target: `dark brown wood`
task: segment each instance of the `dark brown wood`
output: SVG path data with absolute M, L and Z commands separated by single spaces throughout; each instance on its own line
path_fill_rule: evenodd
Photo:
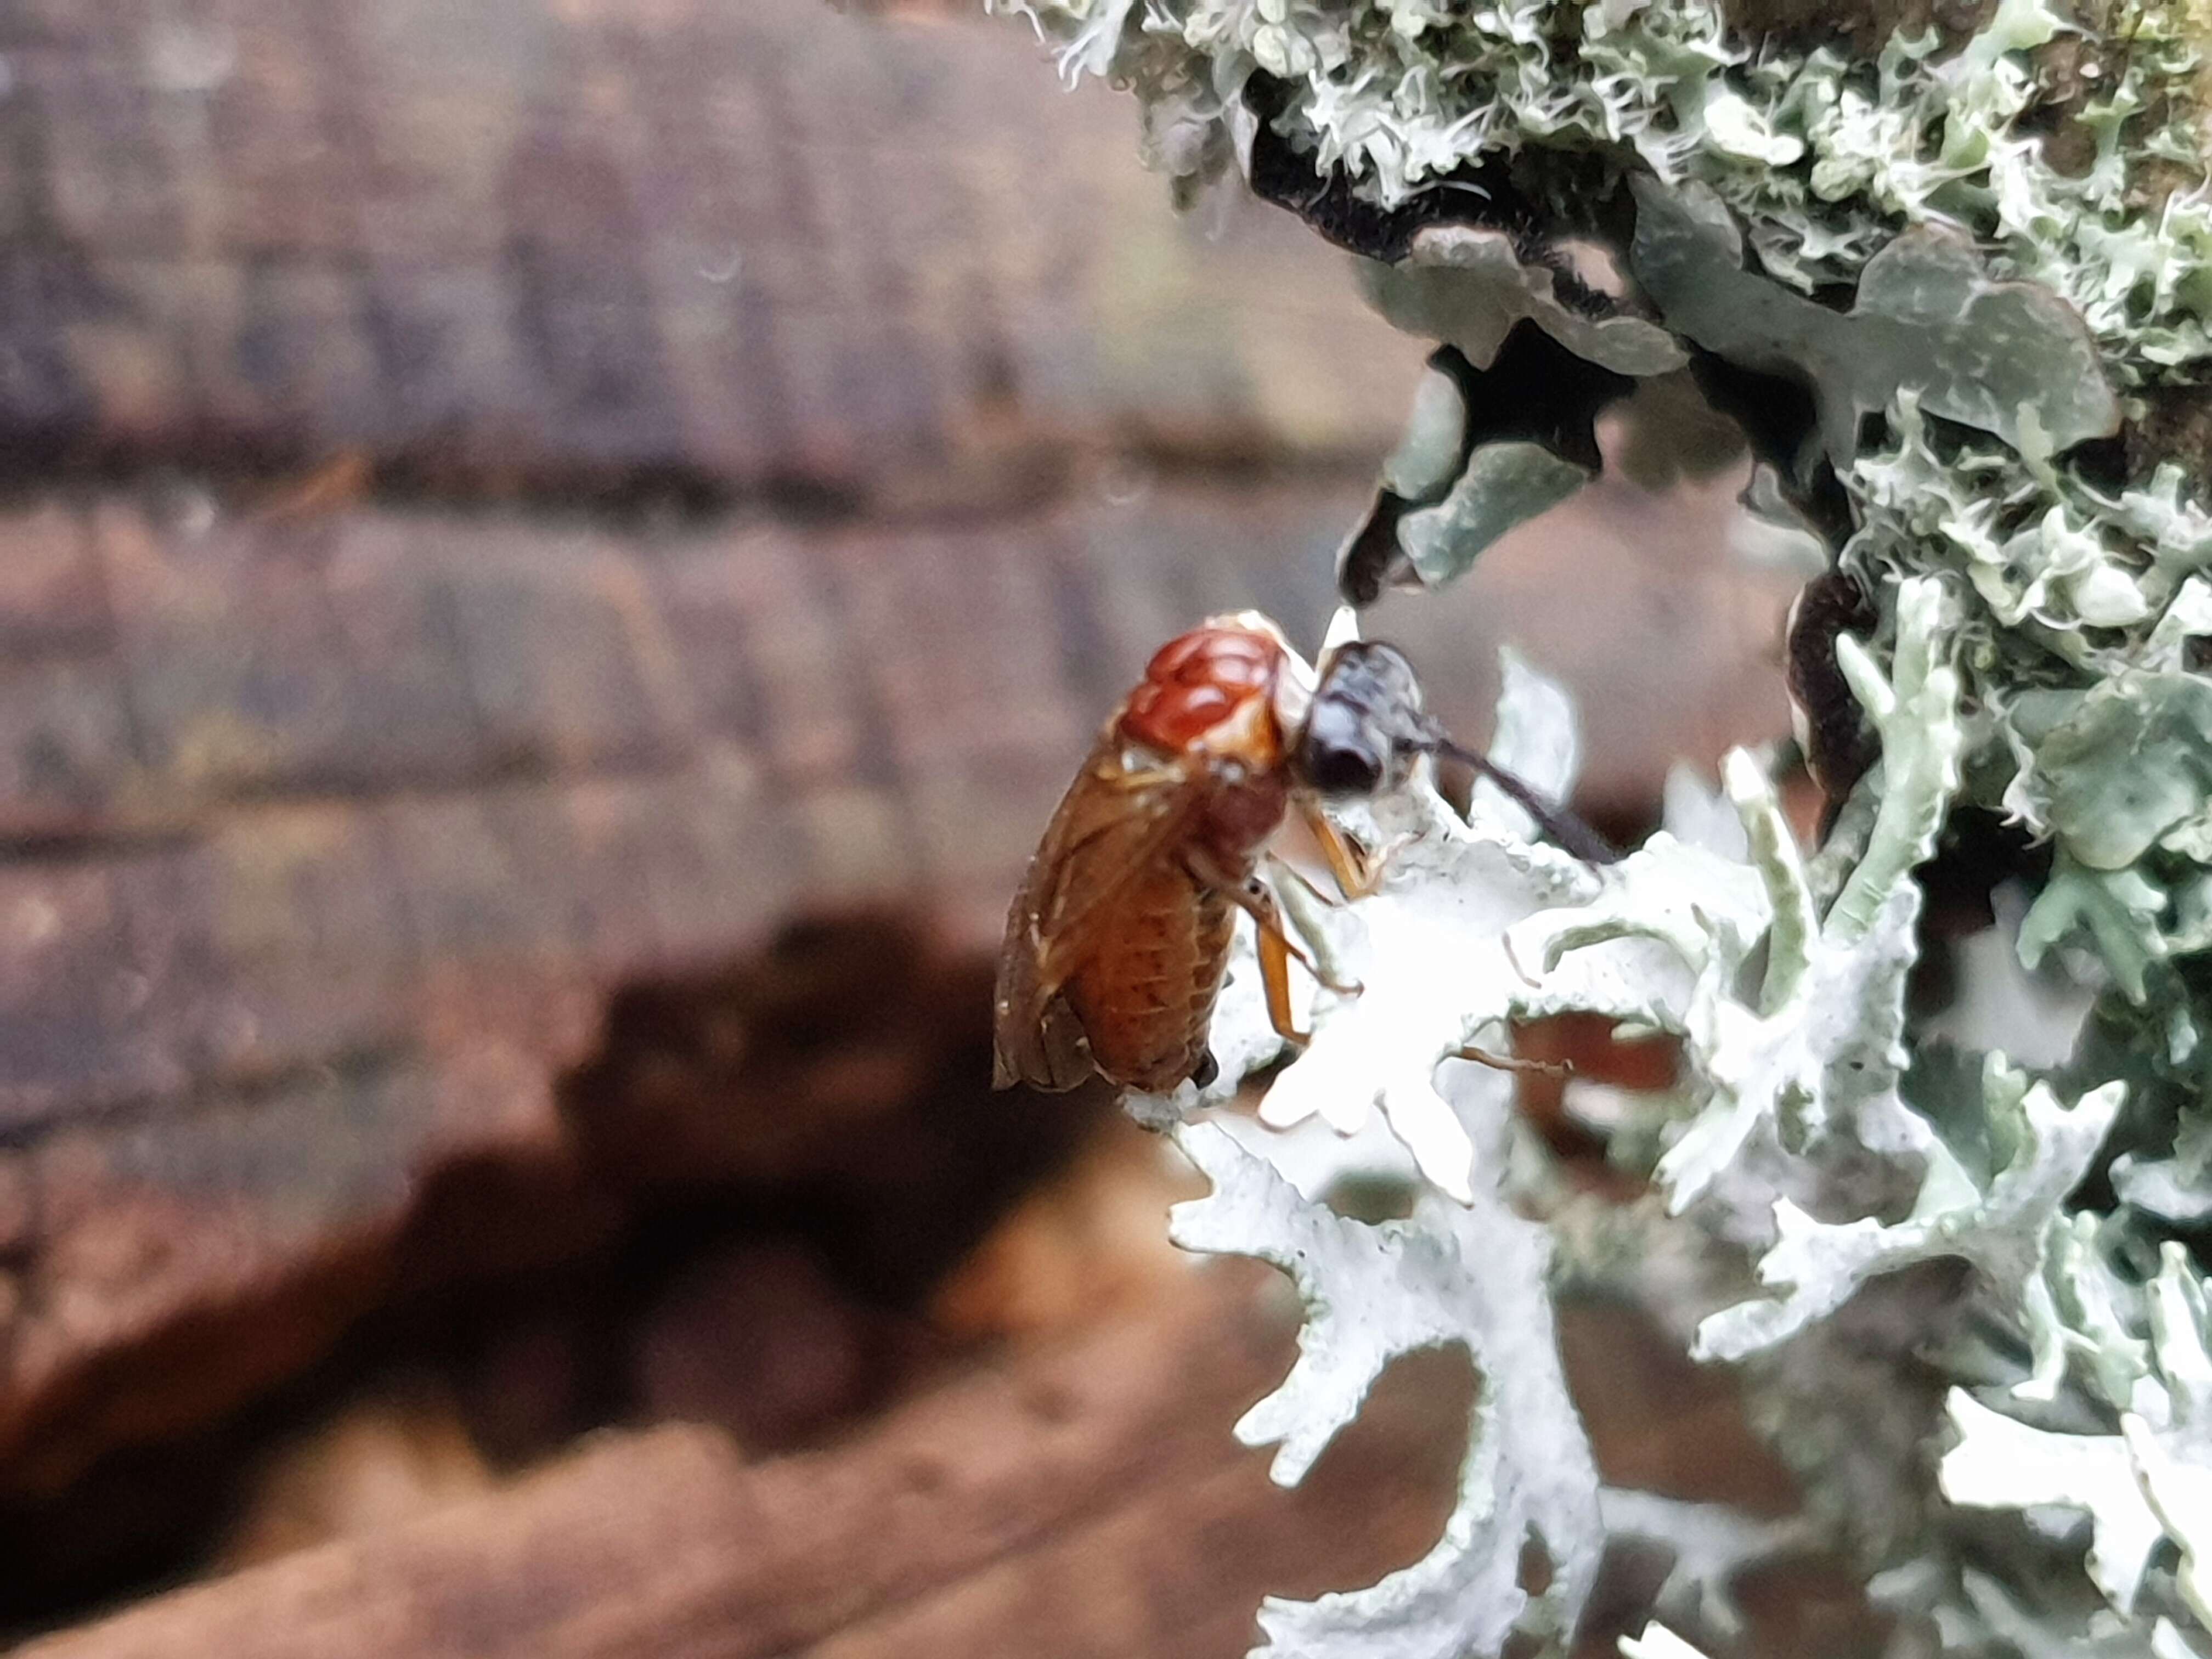
M 31 0 L 0 17 L 0 471 L 33 491 L 0 510 L 0 1495 L 53 1487 L 106 1449 L 174 1432 L 295 1371 L 390 1291 L 428 1194 L 472 1166 L 635 1182 L 790 1174 L 909 1079 L 957 1065 L 958 1023 L 933 1005 L 844 1071 L 795 1063 L 716 1116 L 717 1065 L 687 1069 L 668 1110 L 564 1114 L 555 1079 L 589 1055 L 609 989 L 748 961 L 792 918 L 893 902 L 921 915 L 945 964 L 989 951 L 1033 839 L 1103 716 L 1158 644 L 1210 611 L 1258 605 L 1310 644 L 1328 615 L 1329 556 L 1399 418 L 1421 353 L 1363 311 L 1333 256 L 1284 214 L 1247 204 L 1217 239 L 1136 165 L 1127 101 L 1099 88 L 1066 95 L 1018 24 L 910 8 L 886 21 L 797 0 L 495 1 L 459 12 L 416 0 Z M 1648 694 L 1591 708 L 1595 797 L 1639 799 L 1663 760 L 1779 730 L 1756 610 L 1713 556 L 1723 496 L 1675 523 L 1601 489 L 1576 521 L 1491 555 L 1481 590 L 1380 616 L 1430 676 L 1437 708 L 1471 741 L 1486 728 L 1492 641 L 1516 635 L 1554 669 L 1615 668 L 1620 638 L 1654 639 Z M 434 510 L 416 489 L 520 495 L 524 512 Z M 1179 476 L 1167 462 L 1295 462 L 1310 473 Z M 105 469 L 94 490 L 39 495 L 64 461 Z M 436 1268 L 455 1274 L 518 1242 L 471 1237 Z M 623 513 L 555 513 L 548 494 L 620 501 Z
M 1112 1323 L 1073 1346 L 1019 1358 L 901 1409 L 849 1443 L 748 1468 L 717 1431 L 679 1427 L 605 1438 L 506 1492 L 395 1530 L 312 1549 L 20 1650 L 27 1659 L 135 1659 L 216 1652 L 234 1659 L 437 1659 L 814 1656 L 1089 1654 L 1228 1659 L 1250 1644 L 1252 1612 L 1262 1591 L 1302 1595 L 1367 1582 L 1425 1550 L 1445 1513 L 1471 1389 L 1463 1358 L 1403 1366 L 1300 1490 L 1282 1493 L 1265 1480 L 1266 1454 L 1240 1449 L 1226 1432 L 1236 1414 L 1285 1370 L 1293 1352 L 1280 1304 L 1242 1273 L 1211 1274 L 1146 1317 Z
M 1035 492 L 1082 448 L 1135 442 L 1208 453 L 1372 457 L 1390 441 L 1420 352 L 1362 309 L 1334 260 L 1280 215 L 1249 210 L 1221 240 L 1170 214 L 1164 183 L 1140 169 L 1127 104 L 1100 86 L 1066 94 L 1026 28 L 1004 19 L 869 19 L 806 0 L 563 4 L 489 0 L 461 14 L 417 0 L 127 0 L 91 9 L 34 0 L 0 16 L 0 471 L 35 478 L 52 462 L 191 461 L 283 469 L 357 447 L 381 482 L 478 492 L 529 483 L 562 492 L 848 494 L 932 502 Z
M 403 1234 L 444 1172 L 489 1160 L 532 1169 L 588 1158 L 614 1180 L 769 1171 L 794 1133 L 809 1158 L 957 1052 L 962 1011 L 936 1006 L 878 1042 L 892 1068 L 856 1094 L 817 1060 L 763 1082 L 748 1110 L 699 1089 L 646 1131 L 626 1094 L 600 1130 L 556 1109 L 555 1078 L 589 1053 L 603 994 L 621 981 L 743 958 L 795 916 L 929 893 L 937 926 L 979 966 L 1021 860 L 1099 706 L 1175 611 L 1162 581 L 1169 546 L 1117 562 L 1082 545 L 1115 511 L 1036 518 L 974 535 L 708 527 L 653 538 L 576 526 L 537 534 L 459 516 L 365 510 L 283 525 L 176 514 L 115 498 L 90 509 L 55 502 L 0 519 L 0 551 L 24 550 L 10 624 L 29 641 L 15 668 L 115 715 L 86 723 L 64 702 L 0 698 L 0 832 L 15 848 L 0 865 L 0 1169 L 21 1197 L 0 1265 L 0 1492 L 51 1490 L 106 1448 L 176 1432 L 301 1367 L 387 1291 Z M 1326 491 L 1255 502 L 1238 532 L 1253 549 L 1329 515 Z M 1227 568 L 1187 591 L 1208 605 L 1243 600 Z M 846 994 L 879 1009 L 890 985 L 862 978 Z M 975 1032 L 988 1021 L 988 969 L 971 991 Z M 484 1240 L 437 1266 L 473 1271 Z
M 802 1069 L 779 1086 L 820 1121 L 789 1127 L 778 1089 L 719 1116 L 696 1104 L 586 1142 L 554 1106 L 554 1078 L 591 1052 L 600 997 L 618 983 L 743 959 L 791 918 L 887 902 L 925 911 L 945 951 L 981 963 L 1036 834 L 1097 727 L 1158 643 L 1208 612 L 1259 603 L 1310 643 L 1328 611 L 1330 542 L 1356 509 L 1359 483 L 1223 487 L 1147 479 L 1123 493 L 959 529 L 784 526 L 716 519 L 657 532 L 362 506 L 283 519 L 125 494 L 0 513 L 0 624 L 27 642 L 8 672 L 40 690 L 0 701 L 0 1159 L 38 1200 L 0 1267 L 0 1486 L 49 1485 L 104 1446 L 164 1432 L 295 1368 L 384 1292 L 389 1252 L 428 1182 L 469 1160 L 589 1161 L 629 1176 L 774 1170 L 855 1109 Z M 1770 735 L 1782 722 L 1764 653 L 1786 580 L 1754 599 L 1713 554 L 1724 500 L 1672 520 L 1601 487 L 1551 532 L 1499 548 L 1480 587 L 1380 615 L 1430 678 L 1438 712 L 1473 741 L 1486 731 L 1492 640 L 1515 635 L 1555 671 L 1617 674 L 1620 639 L 1645 641 L 1644 695 L 1589 705 L 1595 800 L 1648 799 L 1664 758 Z M 224 1310 L 290 1310 L 282 1352 L 241 1341 Z M 939 1008 L 919 1018 L 948 1043 L 959 1024 Z

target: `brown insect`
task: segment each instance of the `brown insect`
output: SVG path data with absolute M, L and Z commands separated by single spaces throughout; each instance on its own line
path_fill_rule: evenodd
M 1367 859 L 1320 814 L 1319 796 L 1371 792 L 1401 782 L 1413 754 L 1445 750 L 1501 777 L 1483 758 L 1456 749 L 1422 710 L 1410 665 L 1389 646 L 1356 642 L 1331 655 L 1319 680 L 1267 617 L 1249 612 L 1213 618 L 1164 647 L 1103 731 L 1047 829 L 1010 914 L 996 989 L 994 1085 L 1070 1090 L 1096 1071 L 1120 1087 L 1157 1093 L 1216 1074 L 1206 1042 L 1239 907 L 1254 916 L 1270 1021 L 1287 1040 L 1304 1042 L 1292 1018 L 1288 963 L 1297 952 L 1257 868 L 1261 850 L 1295 806 L 1315 831 L 1340 887 L 1352 895 L 1372 884 Z M 1558 834 L 1561 817 L 1508 777 L 1508 788 Z

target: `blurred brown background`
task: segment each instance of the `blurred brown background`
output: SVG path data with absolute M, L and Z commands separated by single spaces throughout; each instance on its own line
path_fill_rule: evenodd
M 0 11 L 0 1623 L 17 1634 L 95 1620 L 39 1654 L 1240 1654 L 1258 1596 L 1364 1582 L 1425 1550 L 1444 1510 L 1468 1379 L 1411 1366 L 1303 1492 L 1275 1493 L 1227 1427 L 1287 1363 L 1285 1309 L 1262 1274 L 1188 1273 L 1160 1239 L 1181 1176 L 1097 1099 L 994 1099 L 987 1086 L 988 956 L 1020 864 L 1090 734 L 1158 644 L 1211 611 L 1256 605 L 1310 644 L 1330 609 L 1329 562 L 1395 434 L 1424 351 L 1363 311 L 1338 258 L 1283 214 L 1229 198 L 1179 220 L 1136 161 L 1133 107 L 1096 86 L 1065 93 L 1024 28 L 941 5 L 845 15 L 804 0 L 15 0 Z M 1484 732 L 1497 643 L 1510 638 L 1582 693 L 1590 750 L 1583 806 L 1615 827 L 1649 821 L 1666 764 L 1781 731 L 1777 620 L 1790 580 L 1730 559 L 1732 472 L 1654 498 L 1610 478 L 1497 551 L 1458 592 L 1384 609 L 1463 734 Z M 1656 1350 L 1637 1361 L 1722 1428 L 1727 1413 Z M 1601 1370 L 1628 1364 L 1619 1333 L 1583 1339 Z M 101 1611 L 203 1577 L 109 1624 Z

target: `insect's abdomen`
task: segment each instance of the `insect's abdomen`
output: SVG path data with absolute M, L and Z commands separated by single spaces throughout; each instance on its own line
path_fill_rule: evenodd
M 1179 866 L 1169 865 L 1142 878 L 1127 894 L 1097 950 L 1066 989 L 1084 1028 L 1095 1066 L 1110 1082 L 1149 1093 L 1170 1091 L 1190 1076 L 1206 1056 L 1210 1023 L 1233 933 L 1234 909 L 1220 892 L 1205 888 Z

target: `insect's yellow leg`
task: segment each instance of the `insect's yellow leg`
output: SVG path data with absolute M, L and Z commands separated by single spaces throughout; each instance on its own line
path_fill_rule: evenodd
M 1383 874 L 1394 854 L 1418 838 L 1412 834 L 1402 836 L 1378 849 L 1371 850 L 1336 828 L 1322 811 L 1318 801 L 1309 794 L 1297 799 L 1297 810 L 1321 848 L 1337 888 L 1346 900 L 1356 901 L 1370 896 L 1380 890 Z M 1304 885 L 1326 900 L 1315 883 L 1306 879 Z
M 1222 893 L 1254 919 L 1264 974 L 1271 956 L 1278 961 L 1285 988 L 1282 993 L 1287 1008 L 1287 961 L 1296 959 L 1322 987 L 1343 995 L 1358 995 L 1364 987 L 1335 980 L 1289 937 L 1273 894 L 1257 875 L 1231 876 L 1205 854 L 1194 851 L 1186 854 L 1186 868 L 1201 884 Z
M 1254 918 L 1263 968 L 1272 951 L 1281 961 L 1287 987 L 1287 961 L 1296 959 L 1322 987 L 1343 995 L 1358 994 L 1364 988 L 1355 983 L 1340 982 L 1331 976 L 1310 955 L 1290 939 L 1274 896 L 1265 882 L 1255 877 L 1225 890 L 1235 902 Z
M 1379 885 L 1383 861 L 1371 855 L 1337 829 L 1310 796 L 1301 796 L 1297 804 L 1301 816 L 1318 843 L 1337 886 L 1347 899 L 1358 899 L 1370 896 Z
M 1237 878 L 1222 869 L 1205 854 L 1194 850 L 1186 855 L 1186 866 L 1196 880 L 1229 897 L 1254 919 L 1264 995 L 1271 1026 L 1287 1041 L 1304 1046 L 1311 1036 L 1297 1029 L 1292 1007 L 1289 963 L 1295 955 L 1318 979 L 1322 977 L 1313 963 L 1289 939 L 1272 891 L 1256 875 Z
M 1311 1042 L 1310 1034 L 1297 1029 L 1292 1005 L 1289 967 L 1292 947 L 1279 927 L 1261 926 L 1257 931 L 1258 958 L 1270 1025 L 1286 1041 L 1302 1047 Z

